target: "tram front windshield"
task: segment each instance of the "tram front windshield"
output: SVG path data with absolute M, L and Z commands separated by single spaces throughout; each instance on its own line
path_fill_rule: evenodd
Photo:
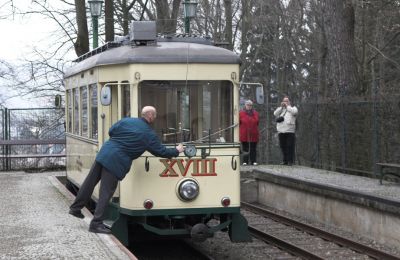
M 229 143 L 233 142 L 233 84 L 229 81 L 144 81 L 139 84 L 139 108 L 148 105 L 156 107 L 157 111 L 157 117 L 153 126 L 163 143 L 191 142 L 200 143 L 210 142 L 215 143 Z

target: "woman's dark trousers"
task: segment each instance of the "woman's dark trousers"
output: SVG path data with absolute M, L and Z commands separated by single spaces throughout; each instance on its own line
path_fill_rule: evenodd
M 283 157 L 283 164 L 294 164 L 295 154 L 295 134 L 293 133 L 279 133 L 279 142 Z
M 70 207 L 70 209 L 75 211 L 80 210 L 88 203 L 91 198 L 91 196 L 96 185 L 101 179 L 99 194 L 99 196 L 93 218 L 90 225 L 95 226 L 102 225 L 104 218 L 104 214 L 110 200 L 116 189 L 118 183 L 118 179 L 115 176 L 108 172 L 106 168 L 102 167 L 102 165 L 95 161 L 93 164 L 89 173 L 82 185 L 73 203 Z
M 243 161 L 242 163 L 252 164 L 256 162 L 257 158 L 256 150 L 257 144 L 257 142 L 242 142 L 242 149 L 245 154 L 243 157 Z M 250 158 L 250 163 L 249 161 Z

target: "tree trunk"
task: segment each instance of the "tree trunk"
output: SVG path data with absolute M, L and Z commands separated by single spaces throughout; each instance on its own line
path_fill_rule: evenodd
M 77 27 L 78 29 L 77 34 L 77 38 L 74 44 L 75 51 L 78 57 L 88 52 L 89 50 L 89 38 L 88 33 L 87 18 L 86 14 L 85 1 L 75 0 L 76 13 Z
M 228 49 L 233 50 L 232 37 L 232 1 L 230 0 L 224 0 L 225 12 L 226 21 L 225 28 L 225 39 L 229 44 Z
M 105 41 L 107 42 L 114 41 L 114 19 L 113 15 L 114 13 L 114 9 L 113 0 L 105 0 Z
M 127 2 L 127 0 L 122 0 L 122 23 L 123 33 L 124 35 L 128 35 L 129 33 L 129 8 Z
M 241 77 L 243 77 L 244 68 L 246 67 L 245 64 L 245 58 L 247 54 L 248 42 L 246 33 L 249 31 L 250 27 L 250 19 L 249 15 L 250 11 L 250 4 L 248 0 L 241 0 L 242 8 L 242 16 L 241 45 L 241 57 L 243 64 L 241 67 L 240 72 Z
M 354 40 L 354 36 L 355 18 L 354 9 L 350 0 L 330 0 L 323 3 L 325 10 L 325 28 L 328 50 L 328 54 L 331 65 L 331 80 L 337 91 L 335 96 L 343 95 L 344 96 L 351 96 L 357 94 L 358 90 L 358 76 L 356 58 L 356 52 Z
M 174 0 L 172 6 L 172 11 L 170 8 L 167 0 L 156 0 L 155 3 L 157 15 L 157 28 L 158 32 L 163 33 L 176 33 L 177 19 L 179 13 L 179 9 L 181 2 L 181 0 Z
M 174 0 L 173 3 L 173 5 L 171 15 L 169 27 L 169 30 L 173 32 L 176 32 L 177 22 L 178 17 L 179 13 L 179 8 L 181 4 L 181 0 Z

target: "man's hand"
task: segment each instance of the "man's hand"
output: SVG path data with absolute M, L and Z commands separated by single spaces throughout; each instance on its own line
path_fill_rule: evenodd
M 184 150 L 184 146 L 182 144 L 178 144 L 180 145 L 176 146 L 176 149 L 180 152 L 178 153 L 182 153 Z

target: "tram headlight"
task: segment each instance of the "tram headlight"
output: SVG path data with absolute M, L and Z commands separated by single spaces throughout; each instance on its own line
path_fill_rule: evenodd
M 191 201 L 195 199 L 198 196 L 199 192 L 199 186 L 197 182 L 195 180 L 191 179 L 186 179 L 182 181 L 181 181 L 178 187 L 178 194 L 180 199 L 184 201 Z

